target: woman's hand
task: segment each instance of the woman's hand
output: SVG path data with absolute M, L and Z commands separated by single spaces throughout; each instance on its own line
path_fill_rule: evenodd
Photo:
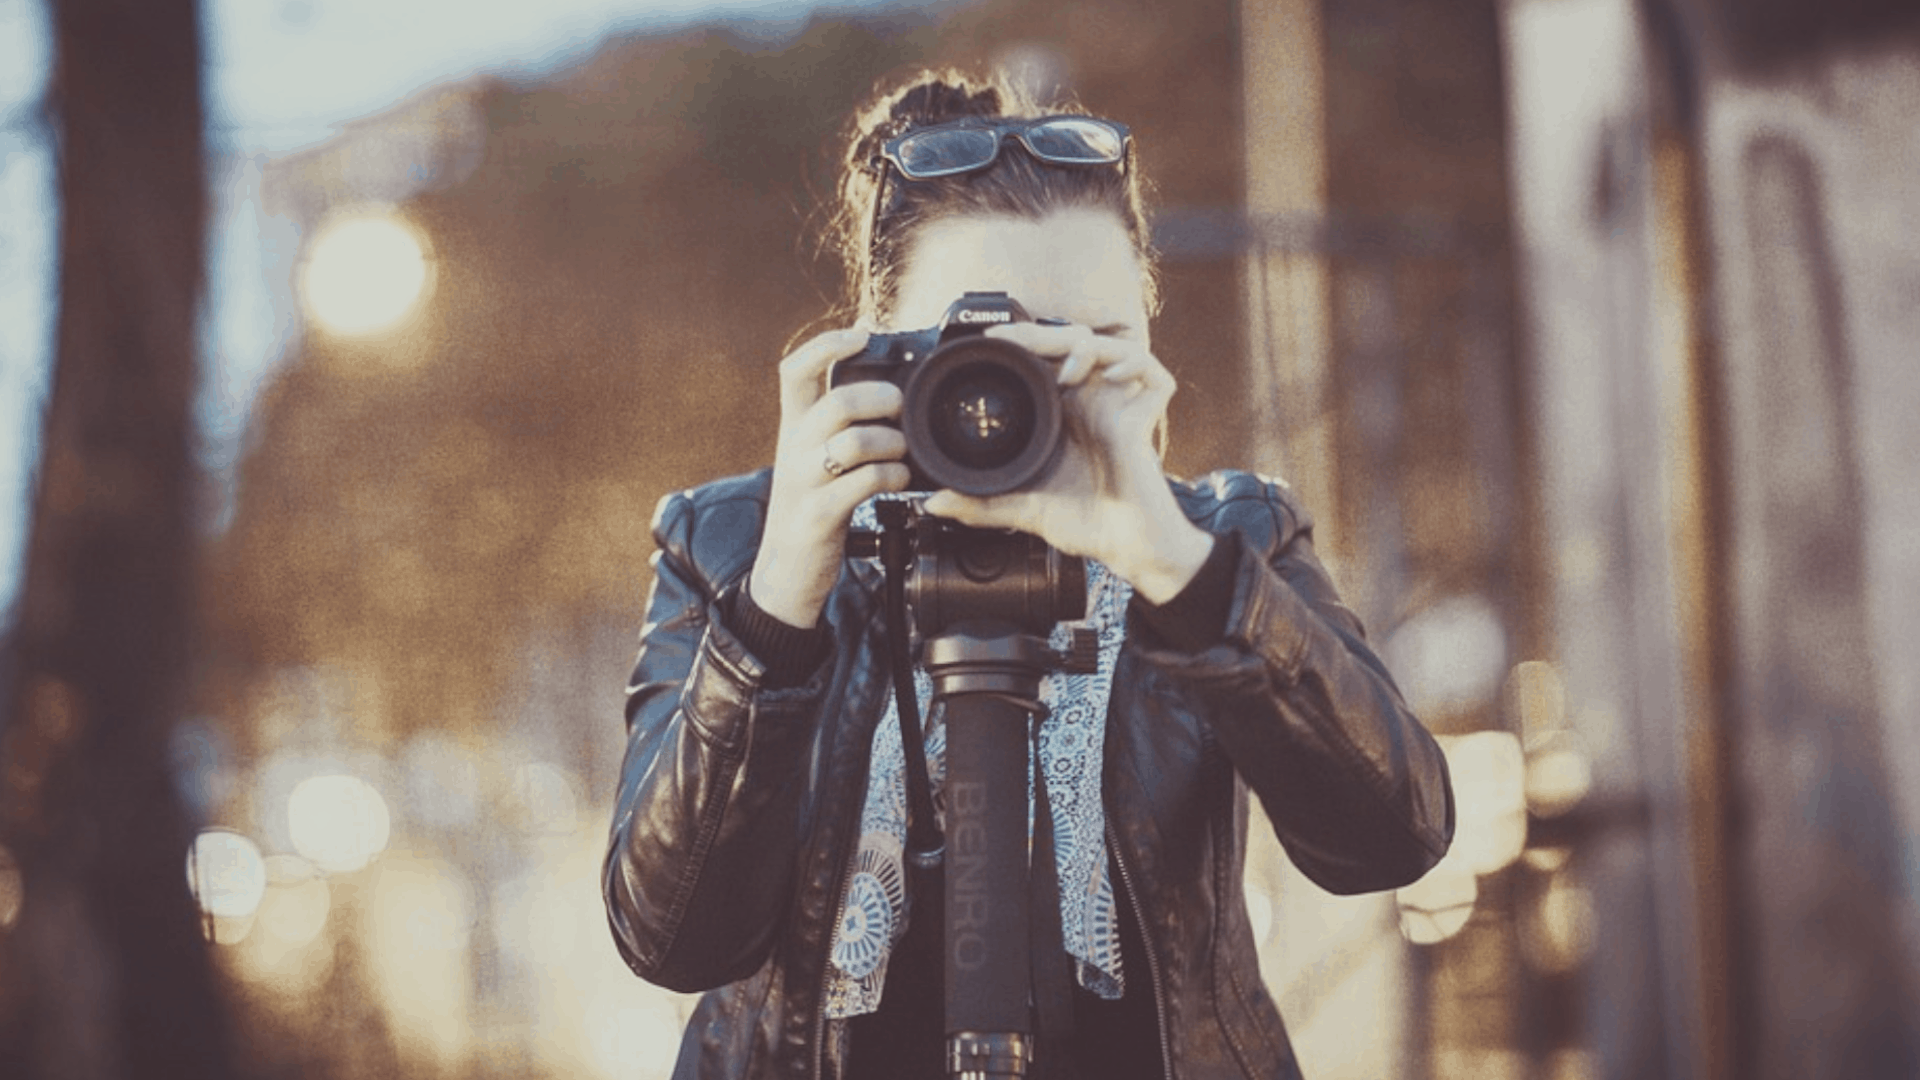
M 1176 386 L 1173 377 L 1141 341 L 1096 334 L 1087 326 L 1020 323 L 994 327 L 985 333 L 1022 346 L 1042 357 L 1061 361 L 1058 376 L 1064 398 L 1068 442 L 1056 466 L 1036 484 L 1016 492 L 982 498 L 942 490 L 927 499 L 927 511 L 974 526 L 1011 528 L 1037 535 L 1062 552 L 1097 559 L 1133 586 L 1148 602 L 1165 603 L 1186 586 L 1211 551 L 1213 538 L 1184 517 L 1167 484 L 1152 438 Z
M 781 418 L 765 529 L 748 585 L 753 601 L 764 611 L 790 625 L 805 628 L 815 625 L 842 566 L 846 529 L 854 509 L 874 493 L 903 490 L 909 481 L 904 438 L 898 428 L 861 422 L 899 418 L 902 394 L 892 383 L 866 381 L 826 390 L 826 375 L 832 363 L 856 354 L 868 341 L 867 331 L 849 329 L 822 333 L 794 351 L 780 363 Z

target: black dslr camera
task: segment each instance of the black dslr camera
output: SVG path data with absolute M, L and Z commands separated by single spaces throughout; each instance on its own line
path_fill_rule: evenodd
M 1061 398 L 1055 367 L 1017 344 L 982 336 L 993 325 L 1033 321 L 1021 305 L 1003 292 L 968 292 L 950 306 L 938 327 L 872 336 L 862 353 L 834 364 L 830 374 L 831 386 L 874 380 L 890 381 L 903 388 L 904 404 L 899 425 L 906 437 L 912 491 L 948 488 L 975 496 L 1002 494 L 1028 485 L 1049 469 L 1064 442 Z

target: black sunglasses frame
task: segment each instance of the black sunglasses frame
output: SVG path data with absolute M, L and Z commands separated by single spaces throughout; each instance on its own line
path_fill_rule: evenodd
M 880 243 L 882 222 L 889 215 L 889 201 L 898 195 L 898 187 L 888 185 L 889 170 L 905 181 L 920 182 L 982 171 L 991 167 L 998 161 L 1003 144 L 1009 136 L 1015 137 L 1034 160 L 1050 166 L 1064 168 L 1097 168 L 1117 166 L 1124 177 L 1128 171 L 1133 147 L 1130 128 L 1123 123 L 1082 114 L 1057 114 L 1029 119 L 1000 119 L 970 118 L 911 130 L 888 140 L 868 164 L 878 173 L 868 236 L 868 263 L 872 266 Z M 983 161 L 969 166 L 915 176 L 900 159 L 898 148 L 908 140 L 944 130 L 988 131 L 994 135 L 993 151 Z M 1087 161 L 1052 157 L 1035 150 L 1025 133 L 1047 123 L 1062 120 L 1087 121 L 1117 132 L 1121 143 L 1119 155 L 1111 161 Z
M 995 164 L 1007 137 L 1015 137 L 1035 160 L 1051 165 L 1073 167 L 1092 167 L 1119 165 L 1124 173 L 1131 151 L 1131 132 L 1127 125 L 1107 119 L 1079 114 L 1057 114 L 1042 117 L 988 121 L 965 119 L 909 131 L 886 141 L 874 164 L 889 163 L 902 177 L 911 180 L 929 180 L 983 170 Z M 910 140 L 922 138 L 946 131 L 988 132 L 993 135 L 992 149 L 986 158 L 976 163 L 938 171 L 917 173 L 901 158 L 900 148 Z M 1089 160 L 1052 156 L 1035 147 L 1028 134 L 1035 129 L 1059 121 L 1079 121 L 1103 127 L 1117 135 L 1120 146 L 1118 155 L 1111 159 Z

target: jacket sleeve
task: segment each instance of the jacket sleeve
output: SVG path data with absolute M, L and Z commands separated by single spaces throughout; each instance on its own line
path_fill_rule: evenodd
M 1367 644 L 1358 618 L 1342 603 L 1311 546 L 1311 525 L 1294 497 L 1278 484 L 1240 473 L 1227 480 L 1216 510 L 1196 524 L 1215 532 L 1236 531 L 1241 541 L 1222 641 L 1196 653 L 1146 646 L 1143 657 L 1199 698 L 1206 722 L 1241 777 L 1258 797 L 1290 859 L 1310 878 L 1330 892 L 1348 894 L 1395 888 L 1417 879 L 1444 856 L 1453 834 L 1454 805 L 1446 763 L 1437 743 L 1408 708 L 1384 666 Z
M 825 678 L 820 671 L 798 688 L 762 689 L 763 668 L 716 616 L 744 567 L 702 568 L 695 557 L 723 538 L 693 536 L 701 519 L 689 495 L 664 499 L 654 520 L 655 574 L 637 663 L 628 688 L 626 745 L 603 877 L 603 891 L 611 927 L 623 957 L 641 977 L 672 990 L 710 989 L 753 974 L 770 953 L 789 899 L 805 824 L 804 776 Z M 737 513 L 714 513 L 707 527 L 757 534 L 758 521 L 748 530 Z M 751 553 L 754 535 L 727 537 L 734 552 Z

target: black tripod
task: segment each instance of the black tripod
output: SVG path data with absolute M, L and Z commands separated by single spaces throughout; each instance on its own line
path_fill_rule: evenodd
M 1034 726 L 1045 711 L 1038 699 L 1040 681 L 1048 670 L 1092 671 L 1097 648 L 1091 631 L 1075 631 L 1073 649 L 1063 654 L 1048 647 L 1046 636 L 1056 623 L 1085 615 L 1085 564 L 1026 534 L 974 529 L 920 514 L 903 502 L 884 502 L 878 508 L 882 530 L 874 539 L 886 573 L 888 629 L 909 789 L 909 860 L 923 868 L 945 861 L 944 993 L 947 1073 L 954 1080 L 1014 1080 L 1027 1076 L 1034 1057 L 1034 1011 L 1041 1008 L 1041 1025 L 1051 1038 L 1064 1027 L 1051 1019 L 1062 995 L 1035 992 L 1034 937 L 1050 952 L 1059 953 L 1060 934 L 1050 815 L 1044 782 L 1035 771 L 1035 843 L 1028 845 L 1028 784 Z M 912 676 L 907 614 L 910 597 L 914 628 L 924 638 L 923 660 L 946 718 L 946 823 L 944 844 L 935 824 Z M 1065 968 L 1064 955 L 1041 955 L 1040 962 Z M 1048 1057 L 1063 1051 L 1042 1047 Z

